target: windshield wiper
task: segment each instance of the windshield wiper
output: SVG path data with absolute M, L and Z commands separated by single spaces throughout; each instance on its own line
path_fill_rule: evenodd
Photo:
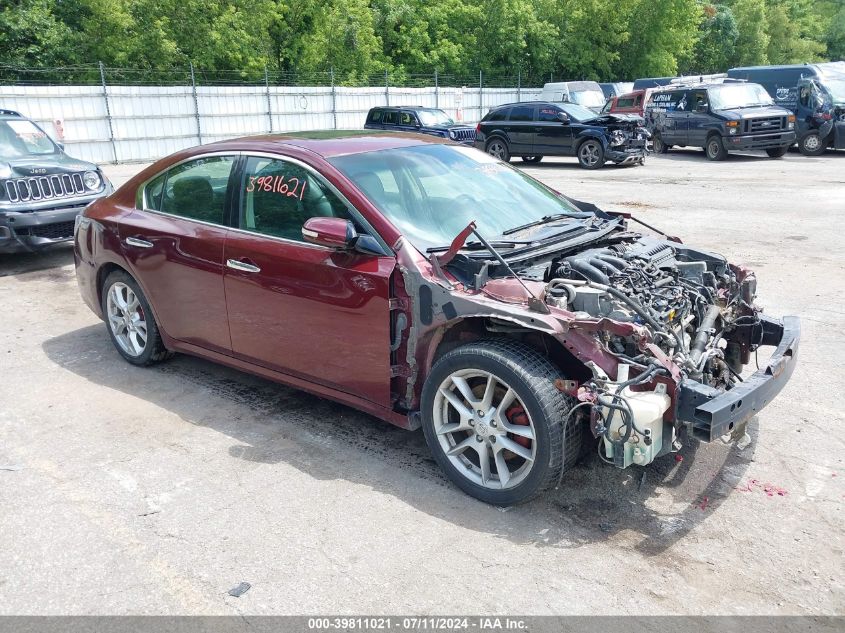
M 566 218 L 583 219 L 588 218 L 595 215 L 593 213 L 585 212 L 564 212 L 545 216 L 538 220 L 506 230 L 501 234 L 506 235 L 516 233 L 525 229 Z
M 486 243 L 497 248 L 513 248 L 517 246 L 533 244 L 536 241 L 498 240 L 494 240 Z M 464 243 L 460 250 L 484 250 L 488 247 L 483 243 L 479 241 L 472 241 Z M 452 247 L 448 245 L 446 246 L 438 246 L 429 248 L 425 251 L 428 253 L 441 252 L 449 250 Z

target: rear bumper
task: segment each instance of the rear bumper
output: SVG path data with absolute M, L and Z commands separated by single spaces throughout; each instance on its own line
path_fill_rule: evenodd
M 800 338 L 800 320 L 793 316 L 787 316 L 780 321 L 762 317 L 762 345 L 775 345 L 776 349 L 766 366 L 758 370 L 743 382 L 728 391 L 724 392 L 688 379 L 683 380 L 678 389 L 676 418 L 688 425 L 693 435 L 705 441 L 711 441 L 729 433 L 769 404 L 788 382 L 796 365 Z
M 53 244 L 71 241 L 73 237 L 74 222 L 77 215 L 83 211 L 87 203 L 79 204 L 78 203 L 55 209 L 27 212 L 0 211 L 0 253 L 31 252 Z
M 777 133 L 740 136 L 729 136 L 723 137 L 723 143 L 727 151 L 739 150 L 757 150 L 774 149 L 793 145 L 796 141 L 796 133 L 793 131 L 786 131 Z

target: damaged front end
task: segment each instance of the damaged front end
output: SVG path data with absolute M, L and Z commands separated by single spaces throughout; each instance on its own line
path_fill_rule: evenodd
M 651 137 L 650 133 L 644 126 L 643 118 L 633 115 L 607 114 L 590 121 L 591 124 L 600 125 L 604 128 L 607 141 L 607 146 L 605 153 L 607 159 L 620 164 L 628 164 L 643 161 L 647 152 L 648 142 Z
M 562 352 L 556 360 L 565 376 L 556 386 L 576 400 L 569 414 L 578 416 L 601 441 L 601 457 L 619 468 L 646 464 L 681 447 L 682 429 L 704 441 L 742 438 L 747 420 L 773 399 L 789 379 L 796 363 L 800 333 L 799 320 L 793 316 L 778 320 L 767 318 L 755 304 L 756 279 L 752 271 L 728 263 L 724 257 L 685 246 L 678 239 L 631 233 L 621 218 L 613 218 L 612 229 L 602 234 L 596 220 L 594 239 L 563 242 L 556 248 L 536 248 L 528 239 L 502 257 L 494 246 L 481 239 L 494 256 L 467 253 L 461 248 L 475 227 L 467 227 L 447 252 L 419 263 L 420 274 L 411 274 L 411 266 L 402 268 L 406 293 L 423 298 L 414 312 L 407 356 L 410 367 L 407 400 L 411 404 L 417 368 L 431 366 L 433 350 L 456 324 L 469 317 L 482 318 L 487 334 L 551 337 L 560 343 Z M 743 379 L 742 370 L 759 345 L 777 348 L 766 365 Z

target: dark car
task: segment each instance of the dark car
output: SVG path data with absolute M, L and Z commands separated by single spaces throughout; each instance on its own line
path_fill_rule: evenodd
M 465 144 L 472 144 L 475 139 L 475 129 L 471 126 L 465 124 L 457 123 L 442 110 L 435 108 L 428 108 L 420 106 L 402 106 L 400 107 L 375 107 L 369 111 L 364 128 L 378 130 L 406 132 L 416 132 L 447 139 Z
M 771 98 L 761 86 L 751 83 L 726 81 L 721 83 L 681 85 L 669 87 L 653 92 L 646 106 L 646 118 L 653 137 L 653 148 L 656 153 L 665 153 L 673 146 L 704 148 L 708 160 L 724 160 L 730 151 L 751 150 L 763 150 L 772 158 L 782 157 L 796 140 L 794 114 L 774 104 Z
M 96 165 L 71 158 L 34 122 L 11 110 L 0 110 L 0 253 L 34 251 L 53 244 L 72 240 L 75 218 L 90 202 L 111 192 L 111 185 Z
M 570 199 L 482 152 L 419 134 L 358 132 L 307 133 L 229 140 L 180 152 L 149 166 L 107 198 L 86 208 L 74 241 L 77 277 L 83 300 L 102 318 L 118 353 L 132 365 L 150 365 L 177 351 L 200 356 L 347 404 L 406 429 L 422 428 L 435 460 L 459 487 L 479 499 L 500 505 L 521 502 L 556 484 L 585 450 L 597 450 L 618 468 L 647 463 L 682 448 L 682 429 L 705 441 L 732 435 L 742 438 L 745 422 L 764 407 L 788 381 L 797 361 L 799 326 L 797 318 L 772 319 L 755 307 L 755 274 L 718 256 L 657 235 L 641 235 L 625 218 Z M 760 370 L 740 382 L 739 373 L 760 344 L 776 348 Z
M 619 164 L 644 164 L 648 132 L 643 126 L 643 119 L 637 116 L 625 115 L 598 114 L 582 106 L 572 103 L 522 102 L 493 108 L 483 117 L 476 129 L 475 146 L 505 162 L 514 156 L 520 156 L 524 162 L 538 163 L 545 156 L 577 156 L 580 166 L 587 169 L 601 168 L 607 160 Z
M 815 157 L 825 152 L 827 148 L 845 150 L 845 61 L 825 63 L 734 68 L 727 71 L 730 77 L 758 83 L 764 87 L 777 105 L 785 107 L 795 114 L 798 147 L 803 154 Z

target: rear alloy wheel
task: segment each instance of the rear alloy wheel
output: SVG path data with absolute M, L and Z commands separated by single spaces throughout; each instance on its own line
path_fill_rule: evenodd
M 495 158 L 504 162 L 510 162 L 510 154 L 506 142 L 499 138 L 495 138 L 489 142 L 486 147 L 486 152 Z
M 139 286 L 131 276 L 121 271 L 116 271 L 107 277 L 102 290 L 102 311 L 112 341 L 123 358 L 132 364 L 142 366 L 149 365 L 169 357 L 171 353 L 165 348 L 151 309 Z
M 705 150 L 707 158 L 713 161 L 721 161 L 725 159 L 728 153 L 724 146 L 721 137 L 717 135 L 714 135 L 708 138 Z
M 560 373 L 548 359 L 529 347 L 515 340 L 495 339 L 465 345 L 451 351 L 438 360 L 426 381 L 422 396 L 423 432 L 435 459 L 453 483 L 470 495 L 488 503 L 507 505 L 524 502 L 555 484 L 564 470 L 574 464 L 580 454 L 581 430 L 574 416 L 568 416 L 572 401 L 553 386 Z
M 788 150 L 788 146 L 784 146 L 786 147 L 774 148 L 765 150 L 768 156 L 772 158 L 781 158 L 786 154 Z
M 826 148 L 820 136 L 817 132 L 810 132 L 802 138 L 799 144 L 799 149 L 802 154 L 809 156 L 817 156 L 822 154 L 825 152 Z
M 586 169 L 600 169 L 605 163 L 604 150 L 600 142 L 593 139 L 589 139 L 581 144 L 578 149 L 578 158 L 580 166 Z
M 535 164 L 541 162 L 543 156 L 524 156 L 520 158 L 523 162 Z

